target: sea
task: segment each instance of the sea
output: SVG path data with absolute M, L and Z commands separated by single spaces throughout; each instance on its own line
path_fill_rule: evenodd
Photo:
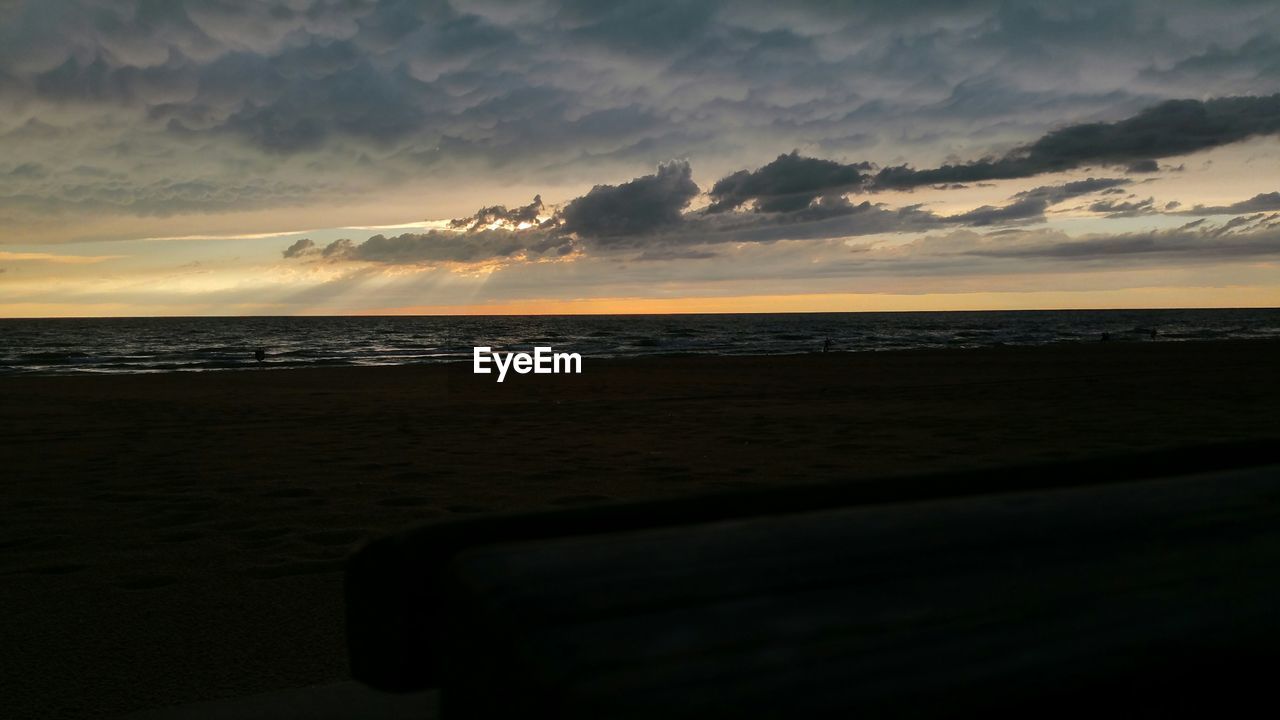
M 796 354 L 822 351 L 828 340 L 834 352 L 886 351 L 913 348 L 973 348 L 989 346 L 1097 342 L 1105 335 L 1114 342 L 1189 342 L 1210 340 L 1280 338 L 1280 309 L 1175 309 L 1171 310 L 1116 310 L 663 315 L 294 317 L 188 317 L 52 319 L 0 319 L 0 374 L 109 374 L 222 371 L 263 367 L 368 366 L 434 363 L 469 359 L 476 345 L 511 352 L 545 345 L 564 352 L 580 352 L 585 359 L 673 354 L 748 355 Z M 254 357 L 260 347 L 266 355 L 261 365 Z

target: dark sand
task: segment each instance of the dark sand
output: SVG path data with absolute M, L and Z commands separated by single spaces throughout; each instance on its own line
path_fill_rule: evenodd
M 5 717 L 96 717 L 145 708 L 342 680 L 346 675 L 340 586 L 342 558 L 365 537 L 413 523 L 465 513 L 561 507 L 583 503 L 713 492 L 727 489 L 1069 459 L 1219 441 L 1280 437 L 1280 342 L 1099 344 L 1067 346 L 747 358 L 664 358 L 606 361 L 587 358 L 582 376 L 471 376 L 469 365 L 264 371 L 101 377 L 20 377 L 0 379 L 0 575 L 0 706 Z

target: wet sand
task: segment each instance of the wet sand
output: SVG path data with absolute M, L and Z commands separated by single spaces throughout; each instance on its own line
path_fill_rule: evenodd
M 468 365 L 82 377 L 0 378 L 0 575 L 0 657 L 3 661 L 0 703 L 10 717 L 98 717 L 145 708 L 343 680 L 346 676 L 341 597 L 341 560 L 365 538 L 414 523 L 465 514 L 716 492 L 732 489 L 1073 459 L 1214 442 L 1280 437 L 1280 342 L 1102 343 L 1045 347 L 728 358 L 694 357 L 586 361 L 578 376 L 472 376 Z

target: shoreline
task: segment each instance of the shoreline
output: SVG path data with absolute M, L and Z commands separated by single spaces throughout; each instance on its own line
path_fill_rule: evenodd
M 675 498 L 825 482 L 854 483 L 941 472 L 1072 461 L 1190 446 L 1280 439 L 1280 340 L 1072 344 L 783 355 L 584 359 L 583 375 L 510 376 L 504 384 L 469 372 L 468 362 L 398 366 L 301 368 L 278 372 L 18 376 L 0 379 L 0 467 L 6 468 L 0 529 L 0 633 L 15 640 L 3 651 L 8 674 L 0 698 L 18 716 L 88 717 L 344 680 L 347 676 L 340 574 L 347 554 L 368 539 L 426 521 L 487 513 L 550 510 L 601 503 Z
M 979 350 L 996 347 L 1068 346 L 1093 343 L 1108 337 L 1117 344 L 1170 344 L 1227 340 L 1262 341 L 1280 339 L 1280 308 L 1239 308 L 1196 310 L 1148 310 L 871 314 L 862 313 L 603 316 L 523 316 L 449 319 L 436 317 L 176 318 L 118 318 L 113 321 L 81 320 L 64 324 L 0 320 L 0 326 L 13 332 L 7 347 L 0 349 L 0 376 L 89 375 L 255 369 L 255 350 L 263 349 L 269 369 L 304 367 L 352 367 L 467 362 L 476 346 L 525 352 L 537 345 L 594 359 L 801 355 L 823 351 L 828 341 L 833 352 L 858 353 L 920 349 Z

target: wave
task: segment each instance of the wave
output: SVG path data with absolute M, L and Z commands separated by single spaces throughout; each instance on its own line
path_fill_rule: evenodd
M 877 351 L 913 348 L 974 347 L 1092 342 L 1106 333 L 1116 342 L 1182 342 L 1240 338 L 1280 338 L 1280 309 L 1249 310 L 1066 311 L 759 315 L 603 316 L 514 317 L 140 318 L 41 320 L 0 320 L 0 375 L 34 374 L 88 374 L 231 371 L 261 367 L 404 365 L 466 360 L 474 346 L 486 345 L 503 351 L 548 346 L 590 357 L 620 357 L 684 354 L 744 355 L 819 352 L 829 338 L 834 351 Z M 267 352 L 260 365 L 253 354 L 258 347 Z

